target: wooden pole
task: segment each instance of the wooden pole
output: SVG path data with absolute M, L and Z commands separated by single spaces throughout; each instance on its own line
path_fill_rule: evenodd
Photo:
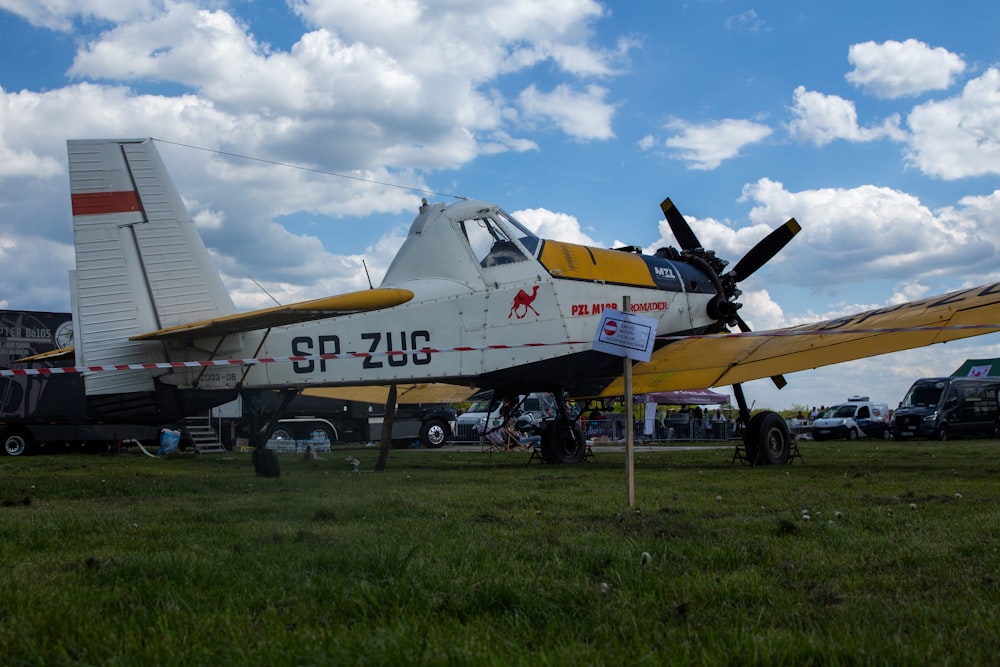
M 384 413 L 379 451 L 374 470 L 378 471 L 384 471 L 387 465 L 387 461 L 391 444 L 393 426 L 396 407 L 397 391 L 397 385 L 393 382 L 389 387 L 386 403 L 384 407 Z
M 623 364 L 625 396 L 625 411 L 626 475 L 628 506 L 632 507 L 635 503 L 634 468 L 633 416 L 632 371 L 632 366 L 630 358 L 626 356 L 623 360 Z M 630 313 L 630 296 L 623 296 L 623 313 Z

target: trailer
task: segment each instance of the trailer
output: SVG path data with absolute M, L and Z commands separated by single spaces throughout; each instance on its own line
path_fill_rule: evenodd
M 212 416 L 224 440 L 233 444 L 242 439 L 250 440 L 250 433 L 254 423 L 267 425 L 264 441 L 285 440 L 305 441 L 318 440 L 346 443 L 365 443 L 380 440 L 384 420 L 384 406 L 365 402 L 298 394 L 283 406 L 280 391 L 266 390 L 259 393 L 257 409 L 245 404 L 242 398 L 213 409 Z M 455 438 L 456 411 L 448 404 L 411 405 L 400 404 L 396 408 L 392 431 L 392 446 L 398 448 L 417 446 L 438 448 Z M 255 420 L 250 417 L 256 412 Z
M 21 456 L 42 450 L 53 451 L 69 448 L 116 446 L 121 443 L 136 441 L 153 445 L 158 443 L 160 427 L 146 424 L 131 424 L 92 418 L 81 374 L 64 374 L 0 377 L 0 443 L 6 456 Z M 24 364 L 15 363 L 18 359 L 72 346 L 72 319 L 69 313 L 15 310 L 0 310 L 0 368 L 34 368 L 73 364 L 73 358 Z

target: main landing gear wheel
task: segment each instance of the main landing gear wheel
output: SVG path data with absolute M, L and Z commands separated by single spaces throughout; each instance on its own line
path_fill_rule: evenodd
M 747 455 L 752 464 L 760 464 L 773 465 L 787 463 L 791 452 L 791 439 L 786 422 L 781 416 L 773 412 L 761 412 L 752 417 L 744 434 L 744 443 Z
M 582 427 L 575 423 L 567 427 L 561 420 L 557 419 L 547 424 L 542 435 L 541 446 L 543 460 L 547 463 L 578 464 L 582 461 L 586 452 L 586 437 Z

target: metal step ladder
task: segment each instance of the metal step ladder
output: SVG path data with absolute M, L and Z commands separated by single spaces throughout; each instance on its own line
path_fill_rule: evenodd
M 183 421 L 182 426 L 184 433 L 193 444 L 199 454 L 216 453 L 223 453 L 227 451 L 210 422 L 210 417 L 188 417 Z

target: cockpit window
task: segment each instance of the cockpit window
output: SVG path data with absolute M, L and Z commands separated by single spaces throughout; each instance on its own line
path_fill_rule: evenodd
M 522 250 L 512 239 L 512 233 L 532 254 L 538 246 L 538 238 L 512 217 L 497 209 L 486 209 L 480 214 L 461 223 L 466 236 L 475 255 L 483 268 L 524 261 L 528 259 Z

